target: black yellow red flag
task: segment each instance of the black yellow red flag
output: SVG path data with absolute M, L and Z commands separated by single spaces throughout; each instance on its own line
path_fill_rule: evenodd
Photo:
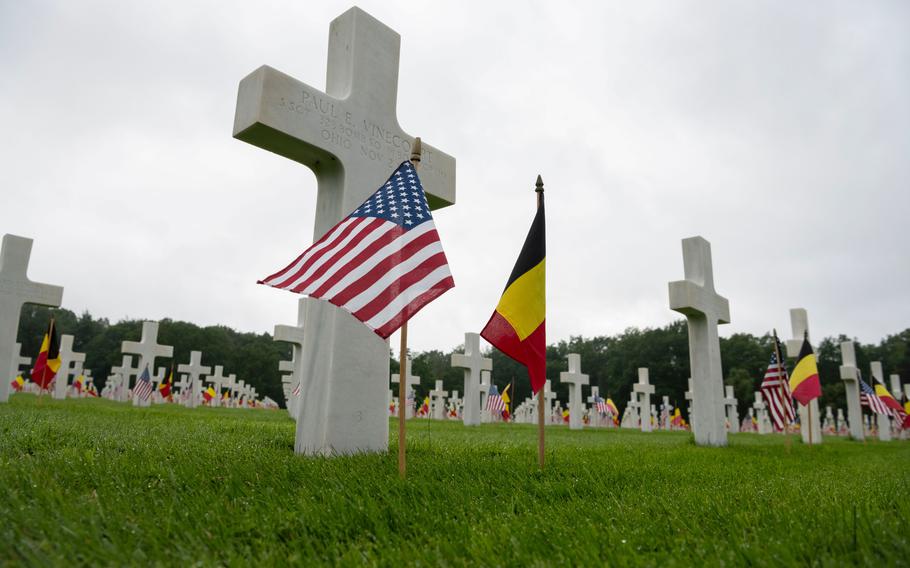
M 55 324 L 55 320 L 51 318 L 48 329 L 43 339 L 40 350 L 31 373 L 30 377 L 33 383 L 37 384 L 40 388 L 45 390 L 49 388 L 55 378 L 61 363 L 59 352 L 59 340 Z
M 541 191 L 537 211 L 517 261 L 496 309 L 481 333 L 482 337 L 502 352 L 527 368 L 533 392 L 539 391 L 546 381 L 545 282 L 546 239 L 545 234 L 545 214 L 543 196 Z
M 811 346 L 807 337 L 805 337 L 800 351 L 796 365 L 790 376 L 789 384 L 792 397 L 798 401 L 803 405 L 808 405 L 810 401 L 821 396 L 821 389 L 816 360 Z

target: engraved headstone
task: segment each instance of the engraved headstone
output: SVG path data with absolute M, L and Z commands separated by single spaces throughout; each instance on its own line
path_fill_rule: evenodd
M 6 370 L 12 367 L 21 309 L 25 303 L 54 307 L 59 307 L 62 301 L 63 288 L 61 287 L 31 281 L 27 276 L 27 272 L 33 241 L 27 238 L 6 234 L 3 238 L 0 250 L 0 370 Z M 0 403 L 8 402 L 11 387 L 10 380 L 0 380 Z
M 314 239 L 318 238 L 359 205 L 387 178 L 390 172 L 410 155 L 412 137 L 399 128 L 396 112 L 400 35 L 355 6 L 334 20 L 330 26 L 326 88 L 324 93 L 270 67 L 262 66 L 240 82 L 233 132 L 234 137 L 304 164 L 314 171 L 318 185 Z M 326 302 L 308 299 L 305 328 L 319 331 L 307 334 L 301 359 L 305 367 L 302 391 L 295 447 L 297 453 L 320 454 L 384 451 L 388 446 L 388 420 L 385 406 L 389 363 L 389 344 L 342 310 Z M 420 174 L 432 209 L 455 202 L 455 159 L 424 143 Z
M 723 384 L 720 348 L 717 325 L 730 323 L 729 301 L 715 292 L 710 244 L 700 236 L 682 240 L 685 280 L 669 283 L 670 308 L 685 315 L 688 321 L 690 366 L 694 389 L 694 414 L 691 418 L 692 431 L 697 445 L 723 446 L 727 445 L 723 399 Z
M 462 414 L 464 425 L 468 426 L 479 425 L 481 420 L 480 390 L 481 370 L 492 371 L 492 359 L 483 357 L 479 345 L 480 336 L 476 333 L 465 333 L 464 354 L 454 353 L 451 357 L 451 367 L 464 368 L 464 397 Z

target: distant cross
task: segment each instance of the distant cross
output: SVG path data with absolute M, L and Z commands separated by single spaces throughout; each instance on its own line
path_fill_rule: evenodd
M 896 400 L 900 401 L 901 395 L 901 383 L 899 374 L 890 374 L 890 391 L 892 395 Z
M 862 410 L 860 401 L 859 378 L 859 371 L 856 365 L 855 347 L 852 341 L 844 341 L 840 345 L 842 364 L 839 368 L 840 376 L 844 383 L 847 406 L 848 425 L 851 438 L 861 441 L 866 440 L 862 421 Z
M 727 442 L 724 411 L 722 403 L 723 389 L 721 358 L 717 325 L 730 323 L 729 301 L 715 292 L 710 244 L 701 237 L 683 239 L 684 280 L 669 283 L 670 308 L 685 315 L 688 323 L 689 337 L 690 367 L 694 386 L 693 397 L 695 412 L 691 419 L 692 429 L 697 445 L 725 446 Z
M 817 399 L 812 399 L 808 407 L 797 402 L 793 402 L 799 414 L 802 440 L 808 444 L 810 437 L 809 433 L 811 427 L 811 437 L 813 444 L 822 444 L 822 436 L 820 424 L 821 418 Z M 790 310 L 792 338 L 786 341 L 787 354 L 791 358 L 798 358 L 804 339 L 810 339 L 807 311 L 802 308 L 794 308 Z
M 481 379 L 479 386 L 480 399 L 481 419 L 482 422 L 489 422 L 491 418 L 490 413 L 486 410 L 487 406 L 487 401 L 489 394 L 491 383 L 491 370 L 482 370 L 480 374 Z
M 20 315 L 22 306 L 27 303 L 53 307 L 59 307 L 62 301 L 63 288 L 61 287 L 31 281 L 27 275 L 28 266 L 33 242 L 32 239 L 6 234 L 3 238 L 0 253 L 0 370 L 12 369 Z M 11 385 L 9 379 L 3 378 L 0 382 L 0 404 L 8 401 Z
M 465 333 L 464 354 L 455 353 L 451 355 L 451 367 L 464 368 L 464 386 L 463 419 L 464 425 L 480 425 L 480 390 L 481 370 L 492 371 L 492 359 L 483 357 L 480 348 L 480 336 L 476 333 Z
M 74 375 L 71 366 L 74 362 L 84 363 L 86 357 L 84 353 L 78 353 L 73 350 L 74 339 L 74 335 L 62 334 L 60 338 L 59 348 L 60 364 L 54 380 L 53 398 L 60 400 L 65 399 L 67 395 L 67 387 L 69 384 L 69 377 Z
M 752 406 L 752 408 L 755 412 L 758 427 L 757 430 L 759 434 L 765 434 L 769 433 L 768 426 L 767 407 L 763 399 L 762 391 L 755 391 L 754 393 L 755 401 Z
M 639 379 L 637 383 L 633 385 L 633 391 L 638 394 L 638 406 L 641 416 L 641 423 L 640 427 L 642 432 L 648 432 L 652 431 L 651 422 L 648 415 L 648 411 L 651 407 L 650 396 L 655 393 L 655 387 L 649 383 L 649 372 L 648 368 L 638 368 L 638 375 Z
M 222 365 L 216 365 L 213 374 L 206 377 L 204 381 L 211 383 L 216 393 L 210 404 L 214 407 L 219 407 L 222 391 L 225 385 L 230 383 L 230 380 L 228 376 L 224 375 Z
M 880 441 L 892 441 L 890 416 L 886 414 L 876 414 L 876 419 L 878 427 L 878 437 Z M 870 363 L 870 369 L 873 380 L 868 382 L 874 390 L 876 382 L 884 385 L 884 375 L 881 361 L 874 361 Z
M 137 368 L 132 366 L 133 357 L 129 355 L 123 355 L 121 365 L 112 367 L 111 372 L 119 376 L 120 380 L 117 386 L 118 388 L 115 398 L 122 402 L 126 402 L 128 392 L 130 389 L 130 379 L 131 375 L 137 375 L 141 371 Z
M 240 82 L 234 125 L 234 137 L 298 162 L 313 170 L 318 183 L 314 237 L 315 241 L 359 205 L 379 187 L 397 165 L 409 157 L 413 138 L 398 127 L 397 98 L 400 35 L 355 6 L 334 20 L 330 26 L 326 88 L 325 93 L 269 67 L 260 67 Z M 315 454 L 385 451 L 388 446 L 387 391 L 388 344 L 351 316 L 327 302 L 307 300 L 306 329 L 319 331 L 307 335 L 301 357 L 307 369 L 301 403 L 301 415 L 307 419 L 298 421 L 295 449 L 298 453 Z M 420 172 L 431 209 L 455 203 L 455 159 L 424 143 Z
M 138 368 L 142 371 L 148 366 L 150 374 L 153 372 L 156 358 L 160 357 L 165 358 L 169 358 L 173 356 L 173 347 L 164 345 L 158 344 L 157 339 L 159 326 L 158 322 L 144 321 L 142 324 L 141 338 L 139 342 L 129 341 L 123 341 L 121 349 L 123 353 L 135 354 L 139 356 Z M 133 400 L 133 404 L 138 406 L 141 405 L 145 406 L 150 404 L 150 399 L 141 402 L 137 396 Z
M 551 390 L 551 381 L 547 379 L 543 388 L 544 396 L 545 410 L 551 410 L 554 402 L 556 400 L 556 396 L 555 392 Z M 538 400 L 538 397 L 533 397 L 533 400 Z M 536 403 L 535 408 L 536 410 Z
M 413 387 L 419 385 L 421 377 L 412 374 L 412 362 L 410 358 L 407 358 L 405 366 L 406 386 L 406 392 L 409 394 L 414 391 Z M 413 417 L 414 407 L 405 401 L 403 405 L 407 407 L 406 412 L 406 417 L 409 418 Z M 400 383 L 400 374 L 393 374 L 391 377 L 391 383 Z M 416 395 L 413 399 L 416 405 Z
M 669 396 L 663 396 L 662 398 L 661 413 L 660 417 L 661 423 L 660 427 L 665 430 L 670 430 L 670 408 Z
M 304 378 L 304 367 L 303 352 L 305 336 L 304 329 L 306 314 L 306 298 L 299 298 L 298 303 L 297 326 L 283 325 L 275 325 L 274 330 L 274 340 L 289 343 L 292 348 L 292 356 L 290 368 L 286 364 L 282 371 L 291 371 L 291 390 L 296 389 L 298 384 L 302 386 L 299 391 L 303 392 Z M 297 400 L 292 403 L 288 403 L 288 410 L 296 421 L 298 407 Z
M 435 387 L 429 394 L 431 398 L 433 407 L 433 415 L 434 419 L 439 420 L 445 419 L 445 397 L 448 396 L 448 391 L 443 390 L 443 381 L 437 380 L 435 383 Z
M 179 393 L 182 395 L 185 391 L 191 384 L 189 380 L 189 376 L 185 374 L 179 374 L 179 378 L 175 382 L 173 386 L 175 389 L 179 389 Z
M 694 395 L 693 382 L 691 378 L 687 379 L 688 390 L 684 392 L 684 397 L 688 403 L 687 413 L 688 413 L 689 420 L 691 423 L 694 409 L 694 403 L 693 399 Z
M 211 366 L 205 366 L 201 364 L 202 351 L 190 351 L 190 362 L 186 364 L 178 364 L 177 369 L 178 373 L 184 373 L 188 376 L 190 389 L 189 396 L 183 396 L 185 392 L 182 387 L 181 394 L 185 401 L 185 405 L 190 408 L 195 408 L 198 404 L 201 393 L 201 376 L 211 374 Z
M 739 433 L 739 425 L 738 410 L 737 406 L 738 402 L 734 394 L 734 389 L 732 385 L 725 385 L 725 393 L 724 404 L 726 408 L 727 419 L 730 425 L 730 433 Z
M 583 420 L 582 387 L 589 384 L 589 375 L 581 373 L 581 363 L 580 354 L 570 353 L 568 356 L 568 372 L 560 372 L 559 378 L 561 383 L 569 384 L 569 398 L 568 402 L 569 414 L 569 427 L 573 430 L 583 429 Z
M 591 419 L 591 423 L 593 426 L 596 419 L 597 425 L 602 425 L 602 417 L 596 411 L 596 407 L 595 407 L 597 399 L 599 396 L 599 386 L 593 385 L 590 389 L 590 394 L 585 400 L 590 404 L 592 409 Z
M 457 417 L 458 413 L 458 409 L 462 402 L 459 396 L 459 390 L 453 390 L 450 397 L 448 399 L 448 403 L 454 408 L 456 417 Z

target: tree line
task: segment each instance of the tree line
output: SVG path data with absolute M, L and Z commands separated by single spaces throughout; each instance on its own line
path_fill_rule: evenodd
M 688 331 L 684 319 L 662 327 L 641 329 L 632 327 L 614 336 L 575 337 L 549 345 L 547 349 L 547 377 L 560 400 L 568 401 L 568 386 L 558 383 L 559 372 L 567 370 L 566 356 L 570 353 L 581 354 L 582 371 L 590 376 L 590 385 L 597 385 L 604 397 L 610 396 L 622 410 L 627 404 L 639 367 L 648 367 L 650 382 L 656 387 L 655 404 L 659 404 L 662 396 L 669 396 L 671 405 L 686 408 L 685 393 L 689 376 Z M 261 394 L 284 404 L 278 362 L 292 357 L 289 344 L 274 341 L 272 335 L 240 332 L 224 326 L 201 327 L 192 323 L 165 319 L 160 321 L 158 343 L 174 346 L 174 363 L 188 363 L 190 350 L 202 351 L 205 366 L 223 365 L 227 374 L 234 373 Z M 114 323 L 105 318 L 94 319 L 87 311 L 78 316 L 70 310 L 27 305 L 22 310 L 18 337 L 24 355 L 34 358 L 37 354 L 51 315 L 55 316 L 59 333 L 74 335 L 74 350 L 86 353 L 85 368 L 92 369 L 97 387 L 102 389 L 111 367 L 121 363 L 121 341 L 140 339 L 142 320 L 125 320 Z M 772 346 L 771 334 L 758 337 L 750 334 L 736 334 L 720 339 L 724 382 L 733 386 L 741 417 L 751 405 L 769 363 Z M 868 383 L 870 361 L 882 361 L 889 390 L 888 375 L 895 373 L 910 381 L 910 333 L 909 329 L 885 338 L 877 345 L 855 342 L 857 363 Z M 464 349 L 461 344 L 446 352 L 435 350 L 412 353 L 413 373 L 421 377 L 418 396 L 423 398 L 442 379 L 444 390 L 463 392 L 463 369 L 450 367 L 451 355 Z M 820 406 L 846 407 L 843 384 L 840 378 L 840 342 L 850 339 L 845 335 L 826 338 L 814 346 L 823 390 Z M 501 390 L 512 383 L 513 399 L 520 401 L 531 395 L 526 369 L 493 348 L 485 352 L 493 361 L 492 380 Z M 398 361 L 390 349 L 390 373 L 399 373 Z M 170 366 L 170 360 L 157 360 L 156 366 Z M 891 393 L 899 400 L 901 393 Z

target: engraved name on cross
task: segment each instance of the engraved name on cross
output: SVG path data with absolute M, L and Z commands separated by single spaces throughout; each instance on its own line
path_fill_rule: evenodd
M 400 35 L 355 6 L 334 20 L 330 25 L 325 93 L 269 67 L 263 65 L 240 82 L 233 132 L 236 138 L 304 164 L 314 171 L 318 184 L 314 240 L 319 238 L 379 187 L 398 164 L 409 157 L 413 138 L 399 127 L 396 113 Z M 297 424 L 295 452 L 309 454 L 321 454 L 384 451 L 388 449 L 388 421 L 386 409 L 386 379 L 389 368 L 388 344 L 349 314 L 326 302 L 307 300 L 306 328 L 319 331 L 307 334 L 303 351 L 304 377 L 320 377 L 302 384 L 300 413 Z M 432 210 L 455 203 L 455 159 L 424 143 L 420 173 Z
M 12 367 L 22 305 L 28 303 L 59 308 L 62 301 L 63 288 L 61 287 L 31 281 L 27 276 L 27 272 L 33 241 L 27 238 L 6 234 L 3 238 L 0 253 L 0 369 L 6 370 Z M 5 378 L 0 381 L 0 403 L 8 402 L 10 387 L 10 379 Z
M 717 325 L 730 323 L 729 301 L 715 292 L 710 244 L 703 238 L 699 236 L 682 240 L 685 280 L 669 283 L 670 309 L 686 315 L 688 327 L 691 378 L 693 382 L 693 406 L 694 414 L 691 418 L 692 428 L 697 445 L 725 446 L 727 442 L 724 407 L 722 401 L 724 395 L 719 340 Z

